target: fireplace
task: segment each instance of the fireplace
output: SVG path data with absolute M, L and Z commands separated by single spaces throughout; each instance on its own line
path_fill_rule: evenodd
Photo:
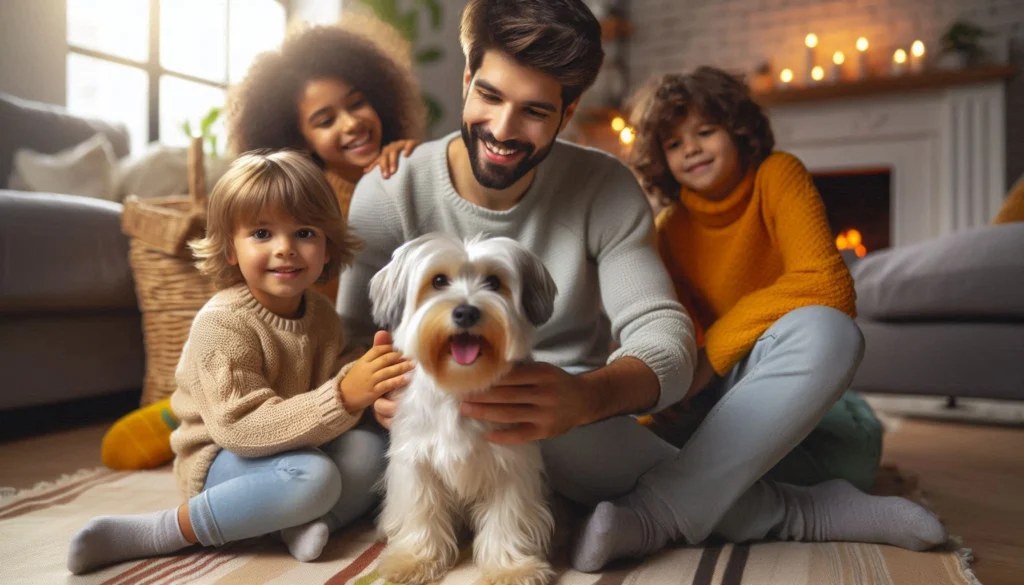
M 891 168 L 876 167 L 812 173 L 813 181 L 823 200 L 830 228 L 839 248 L 853 250 L 858 257 L 868 252 L 891 247 Z

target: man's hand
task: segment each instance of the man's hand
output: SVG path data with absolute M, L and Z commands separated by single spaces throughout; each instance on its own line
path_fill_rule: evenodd
M 517 366 L 493 388 L 471 396 L 463 402 L 461 409 L 463 415 L 480 420 L 514 425 L 507 429 L 489 432 L 485 437 L 489 441 L 501 444 L 518 444 L 560 435 L 576 427 L 594 421 L 592 400 L 595 396 L 589 390 L 589 384 L 584 378 L 572 375 L 551 364 L 538 362 Z
M 374 338 L 374 346 L 361 357 L 340 382 L 339 391 L 347 412 L 354 413 L 368 407 L 383 395 L 403 387 L 408 383 L 407 373 L 416 366 L 412 362 L 405 360 L 401 353 L 393 349 L 390 336 L 387 332 L 379 331 Z

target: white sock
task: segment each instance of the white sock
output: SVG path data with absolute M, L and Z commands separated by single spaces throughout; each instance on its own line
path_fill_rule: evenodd
M 136 515 L 96 517 L 89 521 L 72 539 L 68 550 L 67 567 L 73 574 L 81 574 L 109 564 L 137 558 L 167 554 L 181 549 L 190 545 L 182 533 L 178 524 L 176 507 L 168 510 Z
M 300 562 L 309 562 L 317 559 L 321 554 L 328 540 L 330 531 L 325 520 L 321 518 L 305 524 L 280 531 L 280 536 L 293 557 Z

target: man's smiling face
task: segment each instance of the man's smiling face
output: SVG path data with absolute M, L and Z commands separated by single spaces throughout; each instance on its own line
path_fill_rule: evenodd
M 499 190 L 510 187 L 537 166 L 548 154 L 558 133 L 573 113 L 575 102 L 563 111 L 561 94 L 562 86 L 555 78 L 539 71 L 523 66 L 499 52 L 487 51 L 474 75 L 466 69 L 464 80 L 465 99 L 463 112 L 462 137 L 469 154 L 473 174 L 482 187 Z

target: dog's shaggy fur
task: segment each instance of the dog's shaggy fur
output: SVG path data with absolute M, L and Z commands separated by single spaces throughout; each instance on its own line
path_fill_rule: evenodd
M 459 528 L 465 524 L 474 531 L 473 558 L 490 584 L 543 585 L 553 574 L 546 559 L 554 527 L 546 492 L 539 444 L 501 445 L 487 442 L 482 435 L 499 426 L 460 416 L 459 403 L 465 395 L 489 388 L 518 362 L 529 359 L 534 329 L 550 318 L 557 288 L 540 260 L 521 245 L 507 238 L 461 240 L 437 233 L 424 235 L 398 248 L 389 264 L 370 281 L 375 321 L 392 330 L 396 348 L 418 363 L 409 385 L 400 398 L 392 425 L 383 510 L 378 524 L 389 541 L 377 569 L 383 577 L 399 583 L 422 584 L 441 578 L 457 561 Z

